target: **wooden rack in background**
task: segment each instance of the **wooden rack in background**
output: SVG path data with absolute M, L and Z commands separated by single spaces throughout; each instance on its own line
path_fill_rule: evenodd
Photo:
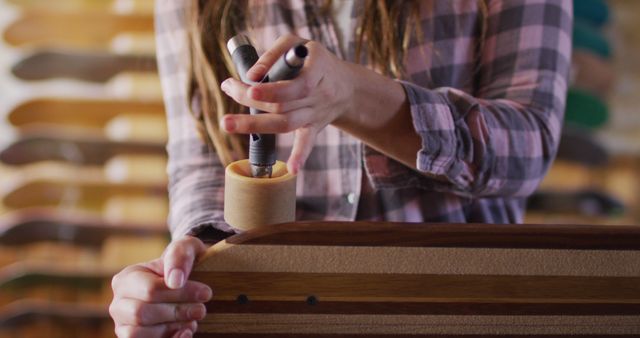
M 20 57 L 3 70 L 3 83 L 22 89 L 25 99 L 1 112 L 17 136 L 0 150 L 0 337 L 114 337 L 114 327 L 107 310 L 111 297 L 110 277 L 124 266 L 158 257 L 168 242 L 166 219 L 168 211 L 165 144 L 167 136 L 165 117 L 155 59 L 152 0 L 112 1 L 64 0 L 54 2 L 37 0 L 0 0 L 0 10 L 17 10 L 17 16 L 5 25 L 0 47 Z

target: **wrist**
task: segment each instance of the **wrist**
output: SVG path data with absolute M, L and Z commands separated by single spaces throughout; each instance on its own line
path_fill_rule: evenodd
M 341 76 L 341 81 L 342 85 L 338 94 L 344 98 L 342 103 L 339 106 L 339 112 L 337 116 L 331 124 L 339 128 L 343 128 L 354 123 L 358 120 L 359 109 L 356 109 L 359 99 L 355 96 L 362 92 L 358 87 L 361 81 L 360 78 L 361 74 L 357 69 L 362 66 L 356 64 L 340 60 L 340 66 L 337 70 Z

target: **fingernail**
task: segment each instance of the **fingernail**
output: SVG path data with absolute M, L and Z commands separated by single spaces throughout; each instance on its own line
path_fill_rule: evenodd
M 229 85 L 229 81 L 228 79 L 224 81 L 223 81 L 221 85 L 221 89 L 225 92 L 227 92 Z
M 167 286 L 172 289 L 177 289 L 182 287 L 184 283 L 184 273 L 179 269 L 174 269 L 170 271 L 168 280 L 168 284 Z
M 209 288 L 204 288 L 197 293 L 197 297 L 198 301 L 205 302 L 210 300 L 212 296 L 212 290 Z
M 188 310 L 188 315 L 189 319 L 194 320 L 199 320 L 204 318 L 206 314 L 206 309 L 204 305 L 200 304 L 195 306 L 191 306 Z
M 192 338 L 193 336 L 192 332 L 189 330 L 187 330 L 183 332 L 180 336 L 180 338 Z
M 235 130 L 236 126 L 235 121 L 232 120 L 234 119 L 228 118 L 222 118 L 220 122 L 221 125 L 224 130 L 228 132 L 232 132 Z

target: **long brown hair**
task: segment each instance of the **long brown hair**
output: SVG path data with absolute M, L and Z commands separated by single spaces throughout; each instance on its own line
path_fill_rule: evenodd
M 225 165 L 235 160 L 246 157 L 246 138 L 241 135 L 229 135 L 221 131 L 218 122 L 224 114 L 241 112 L 243 108 L 221 92 L 219 85 L 224 79 L 236 75 L 230 57 L 226 51 L 226 41 L 239 32 L 251 28 L 252 19 L 248 10 L 248 0 L 192 0 L 187 17 L 191 58 L 191 80 L 190 97 L 199 105 L 192 105 L 192 114 L 197 119 L 200 136 L 215 149 L 221 162 Z M 404 75 L 404 57 L 408 49 L 412 36 L 421 41 L 423 37 L 420 26 L 420 0 L 364 0 L 363 12 L 355 34 L 355 58 L 360 63 L 367 64 L 381 73 L 398 78 Z M 324 4 L 317 7 L 313 15 L 327 15 L 330 9 L 332 0 L 325 0 Z M 486 6 L 483 0 L 478 0 L 483 17 L 486 17 Z M 483 19 L 481 43 L 484 39 L 485 24 Z

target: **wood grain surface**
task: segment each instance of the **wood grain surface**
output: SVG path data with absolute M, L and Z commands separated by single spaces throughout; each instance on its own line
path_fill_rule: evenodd
M 139 13 L 149 14 L 153 13 L 154 0 L 102 0 L 98 1 L 76 0 L 57 0 L 53 6 L 50 0 L 5 0 L 7 2 L 26 9 L 62 10 L 69 11 L 89 11 Z
M 0 196 L 3 208 L 8 211 L 39 207 L 57 207 L 60 211 L 69 212 L 81 211 L 99 215 L 111 221 L 154 223 L 165 222 L 168 212 L 168 202 L 165 183 L 145 183 L 135 182 L 115 183 L 93 177 L 80 176 L 74 177 L 40 177 L 14 177 L 11 182 L 7 182 L 3 192 Z
M 114 336 L 114 330 L 113 323 L 108 314 L 107 306 L 92 304 L 74 304 L 46 301 L 20 300 L 0 309 L 0 336 L 5 337 L 38 338 L 44 337 L 42 332 L 46 332 L 46 337 L 84 337 L 109 338 Z
M 194 269 L 191 278 L 208 284 L 214 289 L 214 299 L 207 304 L 208 315 L 199 325 L 199 337 L 246 337 L 250 336 L 343 337 L 360 334 L 384 337 L 406 335 L 439 337 L 474 334 L 487 336 L 532 335 L 582 336 L 610 334 L 624 336 L 640 336 L 640 227 L 626 226 L 444 224 L 309 222 L 302 222 L 260 227 L 231 237 L 211 247 Z
M 23 11 L 21 16 L 4 30 L 4 39 L 8 44 L 18 47 L 38 47 L 77 48 L 99 50 L 108 50 L 114 38 L 123 33 L 143 33 L 152 36 L 154 31 L 153 16 L 137 14 L 127 15 L 117 15 L 100 11 L 86 12 L 73 11 L 65 12 L 60 11 L 34 10 Z
M 411 223 L 361 222 L 296 222 L 262 227 L 227 238 L 226 243 L 247 245 L 256 244 L 361 246 L 418 247 L 522 248 L 590 249 L 595 250 L 609 249 L 614 250 L 640 250 L 640 228 L 636 226 L 561 225 L 546 224 L 542 225 L 530 224 L 512 225 L 490 224 L 455 224 L 435 223 L 429 224 Z
M 61 131 L 45 130 L 38 128 L 23 132 L 16 140 L 0 150 L 0 162 L 10 165 L 22 165 L 44 161 L 62 161 L 82 165 L 105 165 L 110 160 L 119 155 L 145 155 L 166 156 L 165 145 L 156 142 L 134 141 L 114 141 L 99 135 L 94 135 L 67 133 Z
M 4 214 L 0 218 L 0 244 L 6 247 L 23 245 L 36 242 L 55 241 L 69 243 L 80 246 L 101 246 L 110 236 L 134 236 L 145 237 L 163 235 L 169 235 L 165 223 L 155 223 L 111 222 L 93 214 L 78 212 L 70 213 L 61 212 L 54 208 L 30 208 Z
M 164 117 L 165 112 L 164 105 L 161 101 L 141 101 L 98 99 L 74 99 L 52 98 L 39 98 L 26 101 L 13 108 L 8 114 L 8 121 L 17 128 L 23 128 L 30 124 L 43 124 L 63 126 L 78 126 L 100 128 L 104 128 L 109 121 L 120 114 L 130 114 L 153 115 Z
M 108 295 L 102 292 L 104 286 L 108 285 L 110 278 L 117 270 L 110 271 L 97 267 L 92 268 L 73 266 L 63 266 L 59 264 L 27 263 L 19 262 L 0 269 L 0 307 L 21 299 L 27 299 L 31 298 L 45 300 L 66 301 L 83 300 L 94 304 L 105 303 Z
M 12 73 L 20 79 L 32 81 L 56 78 L 67 78 L 100 83 L 106 82 L 119 73 L 128 72 L 157 72 L 155 56 L 123 55 L 104 53 L 71 52 L 50 50 L 36 52 L 25 57 L 12 67 Z

